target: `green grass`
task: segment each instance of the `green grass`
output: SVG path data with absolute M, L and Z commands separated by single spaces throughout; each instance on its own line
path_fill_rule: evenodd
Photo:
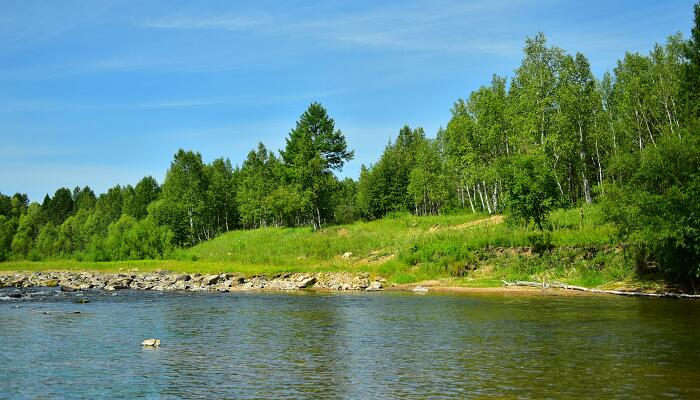
M 615 249 L 613 226 L 602 224 L 599 208 L 586 206 L 581 220 L 581 209 L 559 210 L 552 213 L 549 220 L 552 230 L 544 233 L 495 221 L 486 214 L 465 214 L 419 217 L 408 214 L 401 214 L 375 221 L 328 227 L 316 233 L 309 228 L 264 228 L 255 230 L 230 232 L 189 249 L 181 249 L 170 255 L 171 260 L 130 261 L 126 262 L 81 262 L 65 260 L 34 262 L 19 261 L 0 263 L 0 271 L 61 269 L 65 270 L 98 270 L 108 272 L 135 270 L 144 272 L 160 269 L 192 273 L 237 272 L 245 275 L 272 274 L 283 272 L 365 272 L 384 277 L 397 284 L 439 279 L 453 285 L 476 286 L 501 286 L 501 280 L 554 280 L 587 286 L 596 286 L 633 279 L 632 271 Z M 342 257 L 346 253 L 353 253 L 350 257 Z

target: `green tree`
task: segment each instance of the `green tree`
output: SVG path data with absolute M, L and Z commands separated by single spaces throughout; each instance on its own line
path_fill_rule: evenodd
M 37 203 L 31 203 L 28 208 L 27 213 L 22 215 L 19 219 L 18 227 L 15 235 L 12 240 L 11 247 L 13 255 L 18 258 L 26 258 L 34 246 L 34 241 L 39 233 L 41 221 L 42 207 Z
M 700 279 L 700 203 L 697 199 L 700 195 L 700 136 L 696 128 L 682 139 L 670 135 L 660 139 L 657 147 L 643 148 L 632 178 L 623 184 L 610 187 L 610 194 L 603 204 L 606 217 L 617 225 L 621 239 L 631 243 L 636 265 L 640 273 L 660 271 L 672 279 L 688 282 Z
M 322 220 L 330 218 L 333 208 L 331 202 L 334 190 L 337 186 L 337 180 L 332 171 L 341 170 L 345 162 L 350 161 L 355 154 L 348 150 L 345 137 L 340 130 L 336 130 L 334 120 L 328 116 L 326 109 L 320 103 L 312 103 L 302 115 L 286 140 L 286 147 L 281 153 L 284 163 L 289 167 L 292 183 L 298 186 L 302 192 L 306 192 L 310 200 L 308 214 L 314 229 L 320 229 Z
M 96 204 L 97 200 L 96 196 L 94 192 L 89 186 L 82 187 L 82 189 L 78 187 L 74 188 L 73 193 L 74 211 L 76 212 L 84 209 L 88 210 L 94 208 Z
M 524 221 L 526 225 L 532 220 L 541 231 L 542 224 L 546 219 L 548 214 L 557 204 L 558 193 L 556 181 L 552 170 L 548 167 L 544 156 L 532 154 L 530 155 L 521 155 L 514 158 L 510 171 L 507 184 L 508 196 L 508 212 L 511 217 Z
M 206 197 L 209 211 L 210 224 L 216 225 L 216 231 L 228 231 L 235 227 L 235 222 L 237 218 L 235 201 L 236 191 L 233 168 L 229 159 L 218 158 L 206 167 L 208 186 Z
M 685 64 L 682 82 L 683 99 L 687 106 L 688 119 L 693 119 L 700 118 L 700 1 L 694 7 L 694 25 L 691 32 L 691 36 L 684 48 L 684 55 L 688 62 Z
M 148 205 L 157 199 L 160 193 L 160 187 L 157 181 L 152 176 L 146 176 L 139 181 L 134 188 L 132 198 L 127 202 L 125 199 L 125 206 L 124 213 L 131 215 L 138 220 L 145 218 L 147 214 L 147 209 Z
M 175 234 L 175 243 L 180 244 L 195 244 L 210 236 L 210 232 L 203 222 L 203 218 L 207 185 L 205 167 L 200 153 L 180 149 L 175 155 L 167 174 L 163 186 L 163 202 L 158 206 L 162 207 L 158 213 L 157 222 L 166 224 Z
M 73 211 L 73 201 L 72 192 L 66 188 L 59 188 L 52 198 L 47 195 L 42 206 L 42 212 L 44 215 L 44 220 L 54 223 L 54 225 L 59 225 L 69 217 Z
M 0 261 L 4 261 L 9 259 L 11 252 L 11 248 L 12 240 L 16 233 L 18 225 L 18 217 L 9 217 L 5 215 L 0 215 Z

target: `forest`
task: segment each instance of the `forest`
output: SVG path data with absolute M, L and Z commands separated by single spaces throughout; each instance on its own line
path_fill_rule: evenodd
M 310 104 L 287 135 L 285 147 L 276 153 L 261 143 L 237 167 L 224 157 L 206 163 L 199 152 L 180 149 L 175 155 L 162 183 L 148 175 L 134 185 L 117 185 L 98 195 L 90 187 L 60 188 L 40 202 L 30 202 L 26 194 L 0 195 L 0 260 L 43 260 L 66 259 L 99 261 L 167 258 L 175 249 L 190 247 L 228 231 L 300 226 L 319 231 L 330 225 L 373 220 L 400 213 L 431 215 L 467 213 L 505 214 L 509 224 L 520 224 L 538 231 L 551 230 L 546 218 L 551 211 L 598 204 L 606 221 L 616 226 L 616 236 L 638 272 L 659 268 L 667 279 L 688 282 L 700 279 L 700 151 L 700 4 L 694 5 L 694 25 L 689 40 L 678 32 L 646 54 L 626 53 L 612 71 L 596 78 L 586 56 L 550 45 L 542 33 L 525 39 L 522 61 L 511 77 L 493 76 L 490 82 L 453 104 L 450 120 L 431 138 L 419 127 L 403 126 L 375 163 L 362 166 L 358 179 L 338 179 L 337 174 L 355 155 L 329 112 L 319 103 Z

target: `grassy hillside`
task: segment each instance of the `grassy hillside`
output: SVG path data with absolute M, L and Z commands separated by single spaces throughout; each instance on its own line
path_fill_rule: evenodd
M 430 279 L 446 279 L 455 284 L 479 285 L 499 285 L 501 279 L 556 279 L 578 284 L 595 285 L 630 279 L 631 271 L 625 266 L 612 241 L 613 227 L 600 223 L 599 209 L 593 207 L 582 209 L 558 211 L 550 215 L 551 232 L 543 233 L 522 227 L 512 227 L 505 223 L 503 217 L 473 214 L 421 217 L 403 214 L 376 221 L 329 227 L 316 233 L 307 228 L 267 228 L 249 231 L 230 232 L 217 238 L 176 254 L 179 260 L 190 260 L 210 266 L 220 262 L 221 270 L 230 265 L 245 265 L 251 273 L 294 271 L 337 271 L 368 272 L 386 277 L 398 284 Z
M 554 212 L 549 219 L 552 231 L 541 232 L 531 229 L 509 226 L 502 216 L 471 214 L 419 217 L 404 213 L 376 221 L 329 227 L 315 232 L 308 228 L 265 228 L 256 230 L 231 232 L 189 249 L 182 249 L 171 255 L 172 260 L 98 263 L 83 263 L 65 260 L 39 263 L 17 262 L 0 264 L 0 270 L 73 269 L 95 269 L 109 271 L 135 269 L 142 271 L 164 269 L 188 272 L 240 272 L 248 275 L 293 272 L 337 271 L 364 272 L 382 276 L 395 283 L 405 283 L 434 279 L 444 280 L 453 285 L 484 286 L 500 285 L 500 280 L 557 280 L 589 286 L 632 280 L 632 269 L 626 266 L 620 250 L 613 241 L 614 228 L 600 223 L 599 210 L 594 207 Z

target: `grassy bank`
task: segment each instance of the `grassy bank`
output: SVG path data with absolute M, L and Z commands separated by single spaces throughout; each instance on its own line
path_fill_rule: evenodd
M 249 275 L 289 272 L 367 272 L 384 277 L 396 284 L 438 279 L 450 285 L 484 287 L 501 285 L 501 280 L 553 280 L 590 287 L 605 285 L 635 285 L 633 270 L 614 241 L 613 226 L 602 224 L 598 208 L 588 207 L 583 209 L 563 210 L 552 213 L 549 219 L 551 230 L 543 232 L 504 223 L 504 217 L 472 214 L 419 217 L 403 214 L 376 221 L 334 226 L 315 232 L 308 228 L 265 228 L 256 230 L 231 232 L 189 249 L 181 249 L 171 255 L 172 259 L 116 262 L 81 262 L 66 260 L 35 262 L 15 261 L 0 264 L 0 270 L 96 270 L 111 272 L 130 270 L 149 271 L 160 269 L 198 273 L 237 272 Z

